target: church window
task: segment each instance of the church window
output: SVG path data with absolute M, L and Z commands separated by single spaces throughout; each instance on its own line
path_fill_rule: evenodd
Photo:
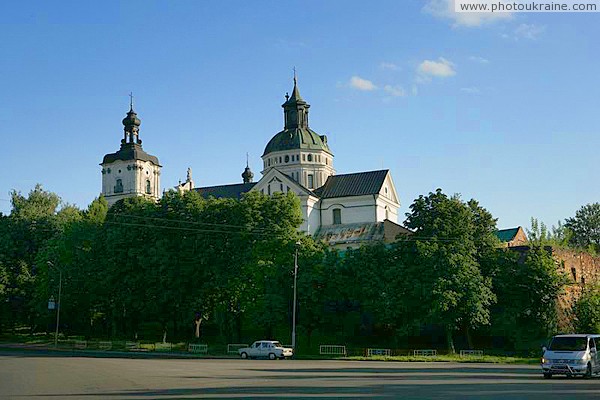
M 285 158 L 285 163 L 288 163 L 290 160 L 289 155 L 286 155 Z
M 118 173 L 121 173 L 121 170 L 119 168 Z
M 268 159 L 268 166 L 272 165 L 271 164 L 271 159 Z
M 389 221 L 389 210 L 387 206 L 385 208 L 385 219 L 388 219 Z
M 317 155 L 317 162 L 321 162 L 321 160 L 320 155 Z
M 283 192 L 283 185 L 284 184 L 280 183 L 280 191 Z
M 268 188 L 268 194 L 270 197 L 271 193 L 271 188 L 270 183 L 267 188 Z
M 282 163 L 282 158 L 280 155 L 279 159 L 279 163 Z
M 312 162 L 312 154 L 308 154 L 307 158 L 308 160 L 308 162 Z
M 333 209 L 332 214 L 333 212 L 333 224 L 336 225 L 341 224 L 341 209 Z
M 302 154 L 302 161 L 306 161 L 306 155 L 304 154 Z
M 308 174 L 307 179 L 307 184 L 309 189 L 314 189 L 314 176 L 312 174 Z
M 261 189 L 261 194 L 265 195 L 264 194 L 264 189 Z
M 123 191 L 123 186 L 122 181 L 121 179 L 117 179 L 116 182 L 116 184 L 114 188 L 114 192 L 117 193 L 122 193 Z
M 152 194 L 151 187 L 151 183 L 149 179 L 147 180 L 146 181 L 146 194 Z

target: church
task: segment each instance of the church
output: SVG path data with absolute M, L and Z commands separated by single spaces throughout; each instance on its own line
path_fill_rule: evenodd
M 208 187 L 195 187 L 190 168 L 185 182 L 180 182 L 175 188 L 180 192 L 194 190 L 204 197 L 227 198 L 240 198 L 245 192 L 256 191 L 269 195 L 279 192 L 287 193 L 291 191 L 299 197 L 304 221 L 299 229 L 337 248 L 357 247 L 364 243 L 376 241 L 391 242 L 397 235 L 411 233 L 407 229 L 397 224 L 400 204 L 390 171 L 382 170 L 342 174 L 336 174 L 333 153 L 330 149 L 327 136 L 320 135 L 309 127 L 309 105 L 300 95 L 295 76 L 291 97 L 286 93 L 286 100 L 282 106 L 284 113 L 284 129 L 273 136 L 266 145 L 262 158 L 262 177 L 256 182 L 248 163 L 242 174 L 242 182 Z M 157 157 L 150 155 L 143 150 L 139 132 L 141 122 L 134 111 L 132 102 L 129 111 L 123 120 L 124 132 L 119 151 L 104 155 L 102 163 L 102 194 L 110 205 L 125 197 L 142 196 L 156 200 L 160 199 L 160 164 Z

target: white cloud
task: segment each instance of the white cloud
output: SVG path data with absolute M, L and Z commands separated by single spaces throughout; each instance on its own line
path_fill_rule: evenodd
M 488 64 L 489 62 L 489 60 L 479 56 L 470 56 L 469 59 L 471 61 L 482 64 Z
M 443 78 L 452 76 L 456 74 L 456 72 L 454 69 L 454 64 L 448 60 L 440 56 L 439 61 L 425 60 L 418 66 L 417 70 L 419 74 L 417 79 L 421 82 L 429 81 L 429 77 L 433 76 Z
M 390 85 L 384 85 L 384 90 L 389 94 L 394 97 L 402 97 L 407 96 L 407 92 L 400 86 L 398 85 L 394 86 Z
M 512 19 L 512 14 L 508 12 L 481 13 L 467 12 L 454 12 L 454 0 L 428 0 L 422 10 L 422 11 L 441 19 L 447 19 L 453 21 L 453 27 L 478 27 L 494 23 L 499 21 Z M 500 1 L 507 2 L 506 0 L 493 0 L 496 2 Z M 492 0 L 486 0 L 491 4 Z
M 377 86 L 371 81 L 357 76 L 353 76 L 350 80 L 350 87 L 351 87 L 358 90 L 365 91 L 372 91 L 377 89 Z
M 481 92 L 479 88 L 475 87 L 464 87 L 459 90 L 465 93 L 472 94 L 480 94 Z
M 380 69 L 385 70 L 399 71 L 401 68 L 397 65 L 393 63 L 387 62 L 381 62 L 380 65 Z
M 516 38 L 523 38 L 531 40 L 536 40 L 545 30 L 545 26 L 542 26 L 534 24 L 526 24 L 522 23 L 516 28 L 514 32 Z

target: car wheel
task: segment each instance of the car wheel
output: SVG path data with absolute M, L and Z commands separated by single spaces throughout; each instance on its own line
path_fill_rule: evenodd
M 584 376 L 585 379 L 588 379 L 592 377 L 592 368 L 590 363 L 588 363 L 587 366 L 586 372 Z
M 246 352 L 242 352 L 240 355 L 242 359 L 247 359 L 248 357 L 247 353 Z
M 548 379 L 552 378 L 552 374 L 550 373 L 543 373 L 543 377 L 546 379 Z
M 269 353 L 269 358 L 270 360 L 274 360 L 276 359 L 276 355 L 273 353 Z

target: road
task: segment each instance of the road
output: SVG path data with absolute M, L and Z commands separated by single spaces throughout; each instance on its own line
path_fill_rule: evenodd
M 127 400 L 225 398 L 392 398 L 421 399 L 541 399 L 557 398 L 600 399 L 600 377 L 588 380 L 555 377 L 550 380 L 543 380 L 537 366 L 477 364 L 337 361 L 269 360 L 226 360 L 97 358 L 25 352 L 2 352 L 0 356 L 0 399 L 92 399 Z

